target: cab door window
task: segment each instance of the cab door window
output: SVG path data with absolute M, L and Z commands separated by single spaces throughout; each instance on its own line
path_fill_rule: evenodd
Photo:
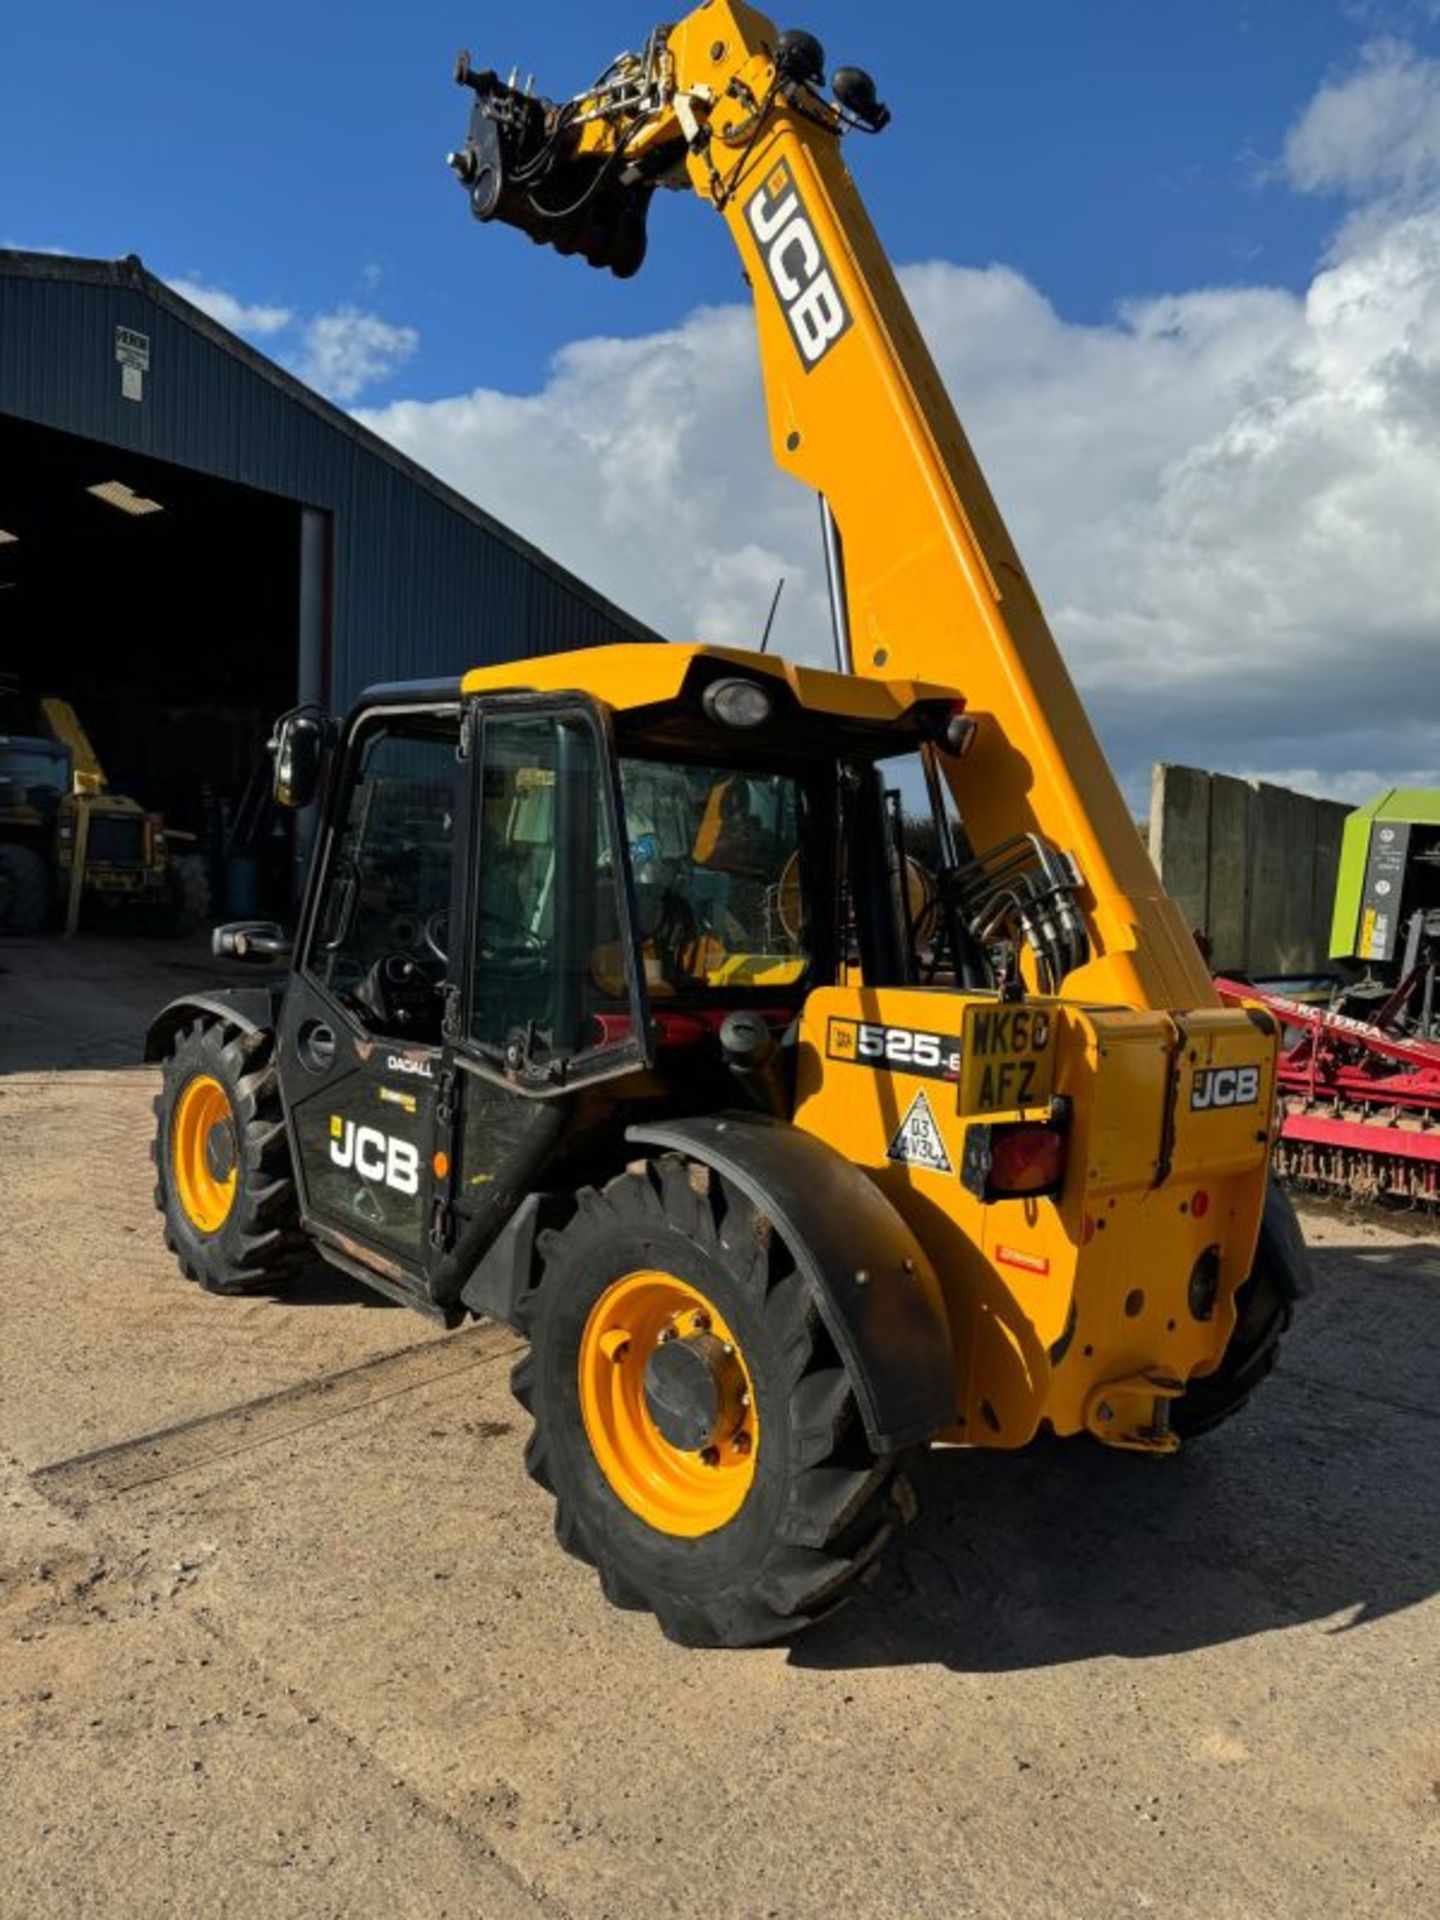
M 350 787 L 316 915 L 307 964 L 313 978 L 368 1030 L 431 1045 L 439 1043 L 447 953 L 457 771 L 458 716 L 397 717 L 374 724 L 352 749 Z
M 627 940 L 623 874 L 616 861 L 608 762 L 599 732 L 588 714 L 577 712 L 488 714 L 482 728 L 468 1026 L 471 1041 L 482 1056 L 507 1071 L 553 1079 L 620 1042 L 634 1049 L 636 1033 Z

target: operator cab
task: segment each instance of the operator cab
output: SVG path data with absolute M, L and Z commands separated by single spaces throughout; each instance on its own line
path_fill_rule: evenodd
M 330 745 L 329 792 L 282 1017 L 279 1055 L 307 1215 L 417 1268 L 504 1194 L 533 1185 L 548 1157 L 614 1154 L 617 1111 L 692 1111 L 755 1103 L 787 1113 L 791 1055 L 780 1048 L 811 990 L 858 968 L 876 986 L 920 980 L 917 863 L 905 860 L 893 768 L 943 744 L 956 699 L 943 691 L 862 681 L 717 649 L 621 646 L 532 663 L 550 684 L 515 690 L 512 669 L 444 683 L 372 689 Z M 301 805 L 318 720 L 292 716 L 277 738 L 277 784 Z M 587 1090 L 609 1085 L 587 1133 Z

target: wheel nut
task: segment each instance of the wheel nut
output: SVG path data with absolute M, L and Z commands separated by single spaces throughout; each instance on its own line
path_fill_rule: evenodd
M 745 1431 L 741 1431 L 734 1436 L 733 1445 L 736 1453 L 742 1456 L 749 1455 L 752 1449 L 753 1443 L 751 1435 Z
M 697 1331 L 708 1331 L 712 1324 L 711 1315 L 703 1309 L 697 1309 L 692 1316 L 692 1323 Z
M 677 1339 L 677 1331 L 673 1324 L 667 1324 L 662 1330 L 659 1337 L 659 1344 L 664 1344 Z
M 708 1467 L 718 1466 L 720 1459 L 719 1449 L 713 1445 L 708 1445 L 702 1451 L 700 1456 L 702 1463 Z

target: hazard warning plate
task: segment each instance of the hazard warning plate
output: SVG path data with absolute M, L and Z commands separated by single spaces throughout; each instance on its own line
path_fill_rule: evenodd
M 964 1116 L 1006 1112 L 1047 1105 L 1052 1097 L 1055 1020 L 1049 1009 L 1027 1004 L 995 1004 L 967 1005 L 963 1018 L 959 1110 Z
M 922 1090 L 913 1099 L 887 1150 L 887 1157 L 891 1162 L 923 1168 L 937 1173 L 951 1174 L 953 1166 L 927 1093 Z

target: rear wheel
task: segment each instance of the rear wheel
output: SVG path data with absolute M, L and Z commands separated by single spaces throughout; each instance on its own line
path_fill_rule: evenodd
M 152 1152 L 157 1172 L 155 1202 L 165 1219 L 165 1239 L 186 1277 L 215 1292 L 237 1292 L 281 1286 L 305 1263 L 309 1244 L 301 1229 L 270 1034 L 227 1036 L 221 1022 L 199 1020 L 179 1035 L 163 1067 L 164 1083 L 154 1104 L 156 1131 Z
M 543 1275 L 521 1313 L 532 1346 L 515 1370 L 513 1390 L 536 1424 L 525 1458 L 530 1473 L 556 1498 L 556 1534 L 565 1549 L 594 1566 L 612 1604 L 654 1611 L 666 1635 L 684 1644 L 737 1646 L 781 1639 L 832 1610 L 873 1574 L 886 1543 L 914 1506 L 894 1456 L 876 1456 L 868 1445 L 851 1382 L 819 1317 L 814 1291 L 752 1203 L 705 1168 L 666 1155 L 581 1196 L 571 1224 L 543 1239 Z
M 1282 1341 L 1292 1322 L 1294 1304 L 1305 1284 L 1306 1258 L 1301 1234 L 1289 1198 L 1272 1182 L 1268 1192 L 1254 1268 L 1236 1295 L 1237 1325 L 1218 1367 L 1212 1373 L 1194 1378 L 1171 1406 L 1171 1425 L 1183 1439 L 1193 1439 L 1214 1430 L 1243 1409 L 1250 1396 L 1276 1366 Z
M 0 932 L 21 935 L 32 934 L 42 927 L 50 910 L 51 886 L 49 870 L 43 858 L 31 848 L 19 845 L 0 845 Z

